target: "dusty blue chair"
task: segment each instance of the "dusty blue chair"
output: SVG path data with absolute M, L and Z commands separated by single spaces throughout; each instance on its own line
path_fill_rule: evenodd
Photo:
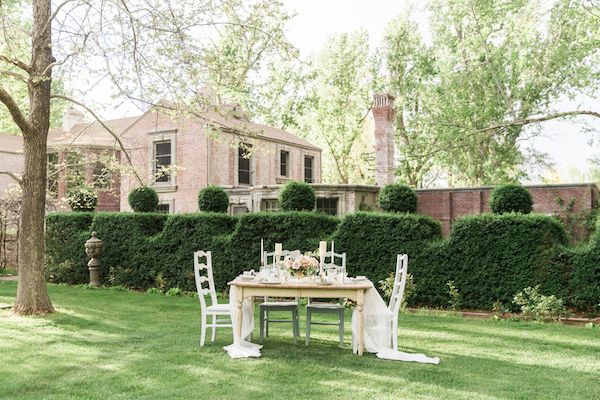
M 263 303 L 259 304 L 260 337 L 260 342 L 262 343 L 265 337 L 268 337 L 269 329 L 269 323 L 292 323 L 294 343 L 296 344 L 299 336 L 299 313 L 298 298 L 294 301 L 270 301 L 266 295 Z M 291 319 L 273 319 L 269 318 L 269 312 L 291 312 Z M 264 261 L 267 266 L 269 263 L 269 258 L 271 258 L 273 267 L 275 263 L 275 253 L 264 252 Z M 282 256 L 290 255 L 290 251 L 286 250 L 282 252 Z
M 344 340 L 344 318 L 345 308 L 343 302 L 344 299 L 340 299 L 338 303 L 318 302 L 313 302 L 309 297 L 306 309 L 307 313 L 306 324 L 306 328 L 305 345 L 308 346 L 310 341 L 311 325 L 319 325 L 338 326 L 340 347 L 343 346 Z M 325 268 L 337 269 L 338 273 L 346 274 L 346 253 L 339 254 L 334 252 L 327 252 L 325 258 L 330 257 L 331 263 L 327 264 Z M 337 322 L 324 322 L 312 321 L 312 314 L 330 314 L 337 315 Z

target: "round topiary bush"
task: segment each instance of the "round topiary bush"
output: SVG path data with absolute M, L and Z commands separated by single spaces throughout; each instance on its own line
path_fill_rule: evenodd
M 156 211 L 158 207 L 159 201 L 157 193 L 153 188 L 145 186 L 141 186 L 132 190 L 129 194 L 128 199 L 129 204 L 135 212 L 152 212 Z
M 314 188 L 307 183 L 295 181 L 289 181 L 282 189 L 279 195 L 279 201 L 282 211 L 310 211 L 314 210 L 316 199 Z
M 512 184 L 507 184 L 509 185 L 498 186 L 493 189 L 490 198 L 490 205 L 492 212 L 498 214 L 510 212 L 517 212 L 525 214 L 532 212 L 533 201 L 532 197 L 528 190 L 520 185 Z
M 415 190 L 405 185 L 397 184 L 387 184 L 381 190 L 379 196 L 380 207 L 385 211 L 390 212 L 402 212 L 415 213 L 417 209 L 417 195 Z
M 67 198 L 67 202 L 73 211 L 82 212 L 88 212 L 92 211 L 96 208 L 97 204 L 98 197 L 96 193 L 92 188 L 86 187 L 79 187 L 69 190 Z
M 226 192 L 222 188 L 217 186 L 210 185 L 199 192 L 198 200 L 199 206 L 200 211 L 211 212 L 216 212 L 223 213 L 227 212 L 229 204 L 229 198 Z

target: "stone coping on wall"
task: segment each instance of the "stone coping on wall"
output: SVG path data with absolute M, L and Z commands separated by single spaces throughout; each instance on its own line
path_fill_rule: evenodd
M 541 184 L 521 185 L 524 187 L 530 189 L 540 189 L 563 188 L 586 187 L 594 186 L 598 190 L 598 184 L 593 182 L 588 182 L 584 183 L 572 183 L 550 184 Z M 443 191 L 456 191 L 454 192 L 467 191 L 490 190 L 495 189 L 495 186 L 479 186 L 477 187 L 454 187 L 432 188 L 419 188 L 415 190 L 418 192 Z

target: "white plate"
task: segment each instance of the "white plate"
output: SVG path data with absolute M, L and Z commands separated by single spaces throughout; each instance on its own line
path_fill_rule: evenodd
M 258 281 L 258 283 L 263 284 L 270 285 L 279 284 L 282 282 L 276 281 Z
M 256 279 L 255 278 L 255 276 L 247 276 L 241 275 L 237 277 L 239 278 L 239 279 L 247 281 L 252 280 Z
M 354 277 L 356 278 L 348 278 L 351 279 L 352 281 L 359 282 L 364 282 L 369 280 L 366 278 L 358 278 Z

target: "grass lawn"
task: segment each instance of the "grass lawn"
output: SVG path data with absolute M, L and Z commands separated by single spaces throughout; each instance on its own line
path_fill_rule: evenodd
M 14 269 L 6 268 L 4 269 L 0 269 L 0 276 L 7 276 L 16 275 L 16 270 Z
M 265 399 L 494 399 L 600 399 L 600 329 L 546 324 L 467 319 L 461 317 L 420 314 L 401 314 L 399 331 L 401 350 L 424 353 L 442 358 L 439 366 L 379 360 L 374 355 L 352 356 L 349 343 L 349 323 L 347 343 L 344 349 L 337 348 L 337 331 L 331 327 L 313 326 L 315 337 L 308 349 L 303 343 L 293 346 L 290 327 L 275 324 L 260 359 L 231 360 L 221 347 L 231 342 L 231 330 L 219 330 L 216 343 L 199 348 L 199 304 L 196 298 L 155 296 L 133 292 L 50 285 L 49 290 L 58 313 L 42 318 L 23 318 L 12 316 L 8 310 L 0 310 L 0 398 L 7 399 Z M 0 282 L 0 303 L 12 303 L 16 291 L 16 282 Z

